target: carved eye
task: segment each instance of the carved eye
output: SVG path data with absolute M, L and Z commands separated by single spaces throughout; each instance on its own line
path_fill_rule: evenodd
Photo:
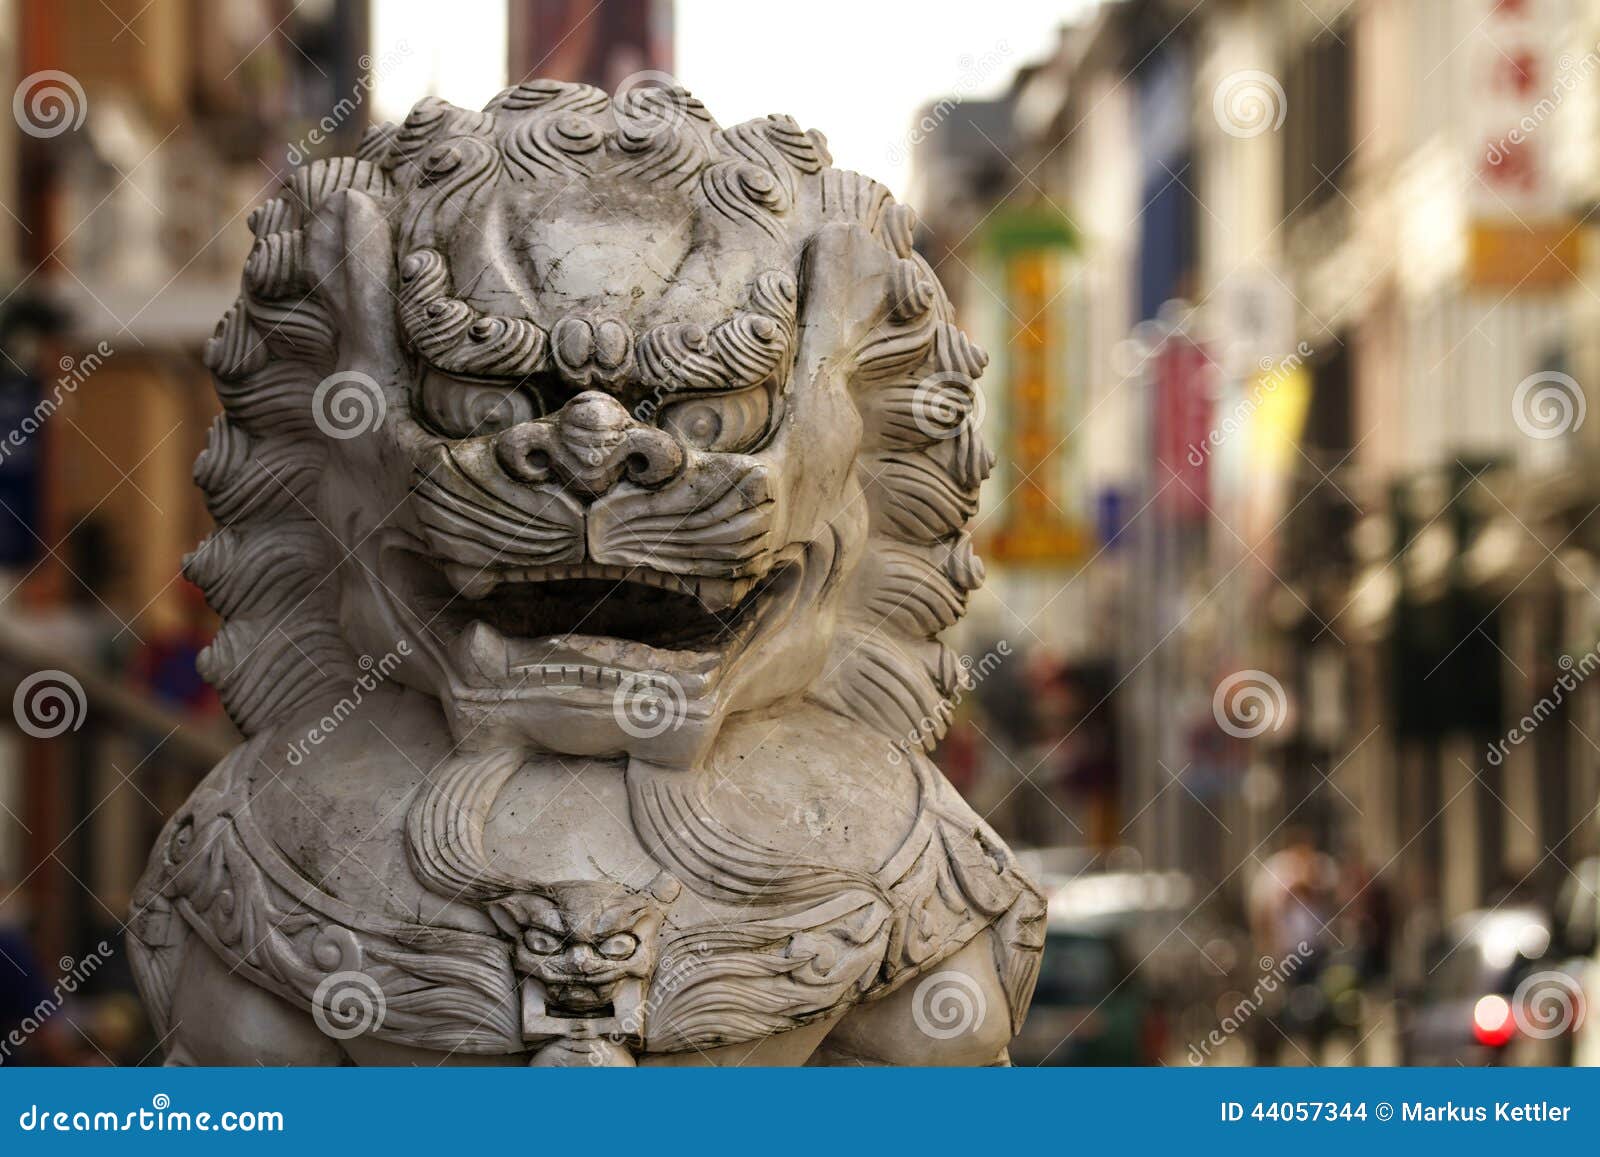
M 431 368 L 426 369 L 421 391 L 421 410 L 428 423 L 440 433 L 454 439 L 490 434 L 541 416 L 542 408 L 534 395 L 516 386 L 476 382 L 454 377 Z
M 598 947 L 599 954 L 607 958 L 615 960 L 625 959 L 631 956 L 637 948 L 639 943 L 638 938 L 630 933 L 619 933 L 606 938 Z
M 770 389 L 763 385 L 734 393 L 695 397 L 669 403 L 661 408 L 659 424 L 689 446 L 708 452 L 735 452 L 748 449 L 760 441 L 768 431 L 772 407 Z
M 546 931 L 539 929 L 527 929 L 524 934 L 524 942 L 530 951 L 540 955 L 549 955 L 559 952 L 562 946 L 561 942 L 557 937 Z

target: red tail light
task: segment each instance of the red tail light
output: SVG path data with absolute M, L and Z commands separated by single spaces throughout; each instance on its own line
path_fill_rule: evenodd
M 1500 1047 L 1508 1043 L 1515 1031 L 1515 1022 L 1510 1004 L 1504 997 L 1497 994 L 1490 994 L 1480 998 L 1474 1007 L 1473 1016 L 1473 1031 L 1475 1039 L 1481 1044 L 1491 1047 Z

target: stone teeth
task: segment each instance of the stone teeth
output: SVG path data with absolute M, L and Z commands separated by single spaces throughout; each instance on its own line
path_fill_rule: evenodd
M 460 564 L 449 564 L 446 568 L 446 576 L 454 588 L 463 596 L 470 599 L 479 599 L 491 593 L 502 581 L 501 576 L 495 572 Z
M 459 669 L 468 674 L 476 674 L 491 682 L 500 682 L 509 675 L 510 665 L 508 648 L 505 638 L 491 626 L 481 621 L 475 621 L 462 632 L 451 649 Z
M 702 578 L 694 581 L 692 593 L 708 611 L 717 612 L 729 609 L 737 605 L 754 584 L 754 579 L 729 580 L 710 578 Z

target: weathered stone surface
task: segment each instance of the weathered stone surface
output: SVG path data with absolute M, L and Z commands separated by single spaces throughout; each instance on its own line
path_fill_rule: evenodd
M 936 637 L 958 619 L 983 573 L 963 532 L 990 462 L 971 417 L 984 356 L 956 327 L 935 275 L 911 247 L 912 214 L 866 177 L 832 168 L 822 137 L 778 116 L 723 129 L 682 89 L 639 88 L 615 98 L 590 87 L 537 81 L 508 90 L 479 113 L 431 100 L 368 135 L 358 156 L 311 162 L 254 215 L 242 292 L 207 351 L 225 410 L 195 471 L 220 525 L 187 566 L 225 623 L 201 664 L 247 738 L 170 821 L 136 897 L 131 941 L 142 990 L 175 1063 L 363 1063 L 996 1062 L 1026 1009 L 1041 947 L 1043 904 L 1001 843 L 926 760 L 964 669 Z

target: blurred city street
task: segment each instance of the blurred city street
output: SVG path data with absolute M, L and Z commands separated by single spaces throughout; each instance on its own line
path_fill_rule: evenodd
M 122 945 L 134 886 L 164 823 L 240 736 L 195 665 L 219 621 L 181 566 L 213 524 L 193 472 L 219 406 L 201 351 L 231 301 L 252 239 L 245 219 L 305 159 L 357 153 L 364 135 L 430 94 L 473 108 L 530 76 L 593 84 L 682 83 L 728 123 L 781 110 L 828 134 L 835 164 L 879 179 L 916 212 L 915 244 L 949 291 L 960 325 L 989 355 L 976 406 L 996 464 L 970 532 L 987 577 L 948 643 L 965 671 L 933 759 L 1049 895 L 1042 974 L 1011 1061 L 1021 1065 L 1600 1065 L 1600 645 L 1600 416 L 1600 160 L 1600 0 L 1042 0 L 797 6 L 778 23 L 703 0 L 234 0 L 0 0 L 0 79 L 15 95 L 0 147 L 0 688 L 13 710 L 0 714 L 0 1064 L 129 1065 L 161 1063 Z

